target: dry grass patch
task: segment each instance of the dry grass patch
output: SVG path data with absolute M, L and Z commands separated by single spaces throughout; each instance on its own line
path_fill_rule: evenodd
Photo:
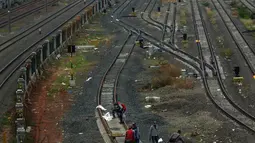
M 187 89 L 193 88 L 194 85 L 192 80 L 190 79 L 182 79 L 178 77 L 181 75 L 181 69 L 175 66 L 176 65 L 168 64 L 163 64 L 165 65 L 161 65 L 159 69 L 155 71 L 155 76 L 152 78 L 151 85 L 152 88 L 155 89 L 169 85 L 173 86 L 174 88 Z

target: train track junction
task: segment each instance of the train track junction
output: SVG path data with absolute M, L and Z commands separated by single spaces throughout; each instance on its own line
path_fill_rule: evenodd
M 155 122 L 158 127 L 158 136 L 162 142 L 168 142 L 170 136 L 181 129 L 181 138 L 188 143 L 255 143 L 255 137 L 255 38 L 255 0 L 84 0 L 47 0 L 45 1 L 30 1 L 8 10 L 4 9 L 0 11 L 0 131 L 0 138 L 3 143 L 11 142 L 40 143 L 81 143 L 123 143 L 126 139 L 126 132 L 134 122 L 139 127 L 140 143 L 151 143 L 149 131 Z M 118 117 L 113 118 L 112 111 L 116 102 L 125 104 L 127 109 L 123 116 L 124 124 Z

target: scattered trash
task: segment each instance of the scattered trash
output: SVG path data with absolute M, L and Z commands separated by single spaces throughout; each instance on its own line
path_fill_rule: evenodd
M 60 59 L 61 55 L 59 53 L 56 57 L 57 60 Z
M 149 66 L 149 68 L 159 68 L 161 66 Z
M 85 81 L 88 81 L 92 79 L 92 77 L 90 77 Z
M 94 50 L 97 50 L 99 48 L 94 48 Z
M 81 133 L 83 132 L 79 133 L 81 135 L 84 133 Z
M 109 112 L 108 112 L 103 116 L 102 117 L 107 121 L 111 121 L 113 117 L 111 116 Z
M 149 105 L 145 105 L 145 108 L 151 108 L 153 106 Z
M 163 109 L 165 110 L 162 110 L 162 112 L 167 112 L 167 109 Z
M 222 91 L 220 90 L 222 89 L 217 89 L 218 92 Z
M 98 105 L 96 108 L 98 109 L 99 108 L 102 110 L 106 111 L 108 109 L 105 109 L 102 105 Z
M 31 126 L 27 126 L 26 131 L 28 134 L 31 130 Z
M 67 85 L 63 82 L 60 84 L 65 85 Z
M 232 131 L 235 131 L 235 129 L 232 129 Z

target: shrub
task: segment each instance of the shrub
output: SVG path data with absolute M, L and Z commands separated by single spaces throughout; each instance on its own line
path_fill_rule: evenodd
M 233 54 L 231 49 L 229 48 L 224 48 L 224 50 L 223 48 L 221 52 L 222 54 L 225 58 L 230 58 L 232 55 Z
M 251 17 L 251 13 L 250 12 L 246 7 L 241 6 L 239 7 L 238 8 L 238 12 L 240 17 L 245 19 L 249 19 Z
M 165 76 L 168 77 L 168 76 L 173 77 L 179 77 L 181 74 L 181 69 L 173 65 L 169 64 L 164 64 L 166 65 L 162 65 L 159 70 L 159 72 L 160 74 Z
M 194 82 L 190 79 L 176 79 L 175 78 L 174 83 L 175 88 L 184 89 L 192 89 L 194 86 Z
M 208 2 L 202 2 L 202 5 L 206 6 L 204 7 L 209 7 L 210 5 L 210 3 Z

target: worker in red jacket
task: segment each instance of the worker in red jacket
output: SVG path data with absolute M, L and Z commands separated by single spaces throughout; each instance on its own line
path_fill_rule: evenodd
M 129 126 L 129 128 L 126 132 L 125 139 L 125 143 L 135 143 L 135 135 L 133 129 L 132 131 L 132 126 Z
M 123 119 L 123 115 L 126 111 L 126 107 L 125 104 L 118 102 L 113 104 L 115 105 L 114 106 L 112 111 L 113 117 L 114 118 L 115 118 L 115 114 L 116 112 L 120 120 L 120 123 L 124 123 Z

